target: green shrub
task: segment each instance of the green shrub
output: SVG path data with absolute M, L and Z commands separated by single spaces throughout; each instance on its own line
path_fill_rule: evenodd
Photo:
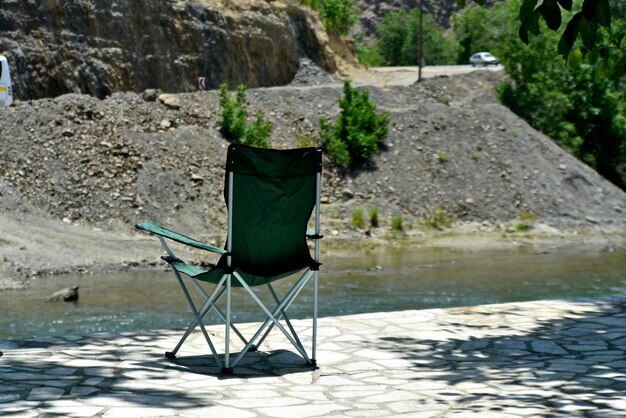
M 258 113 L 254 122 L 246 127 L 244 137 L 241 143 L 247 145 L 263 148 L 269 148 L 269 138 L 273 128 L 272 122 L 266 121 L 263 113 Z
M 331 159 L 340 166 L 346 167 L 353 163 L 367 161 L 374 155 L 379 153 L 379 143 L 386 137 L 388 130 L 389 116 L 385 113 L 377 113 L 375 104 L 370 100 L 368 90 L 360 90 L 352 87 L 349 81 L 344 81 L 344 95 L 339 102 L 341 112 L 335 124 L 331 125 L 325 117 L 320 117 L 320 125 L 323 147 Z
M 375 45 L 370 45 L 360 42 L 355 43 L 355 48 L 359 63 L 367 67 L 371 67 L 382 66 L 385 64 L 385 59 Z
M 531 230 L 537 218 L 537 214 L 532 211 L 528 210 L 521 210 L 518 215 L 519 223 L 515 225 L 515 229 L 521 232 Z
M 402 231 L 403 229 L 403 219 L 401 215 L 399 215 L 392 218 L 391 227 L 393 231 Z
M 439 151 L 436 153 L 436 157 L 439 162 L 444 163 L 449 161 L 449 155 L 447 151 Z
M 316 10 L 327 31 L 331 31 L 338 35 L 346 35 L 357 19 L 357 10 L 352 0 L 299 0 L 300 3 L 308 6 Z
M 447 215 L 445 211 L 441 206 L 437 205 L 433 210 L 433 213 L 431 217 L 421 222 L 421 224 L 427 227 L 435 229 L 448 228 L 452 227 L 452 221 Z
M 480 159 L 481 155 L 482 154 L 478 151 L 475 151 L 471 154 L 471 158 L 475 160 L 476 160 Z
M 361 208 L 356 208 L 352 214 L 352 224 L 357 228 L 364 228 L 363 212 Z
M 375 228 L 379 226 L 378 209 L 374 207 L 375 208 L 371 208 L 369 212 L 370 223 L 371 227 L 373 227 Z
M 225 83 L 220 85 L 219 89 L 220 99 L 220 104 L 222 111 L 222 119 L 220 131 L 226 139 L 239 143 L 244 136 L 246 120 L 248 113 L 245 104 L 245 97 L 246 87 L 242 85 L 238 86 L 234 99 L 230 97 L 228 90 L 228 85 Z
M 317 139 L 312 136 L 308 135 L 302 135 L 296 134 L 295 137 L 296 137 L 297 147 L 302 148 L 312 147 L 316 147 L 320 145 Z
M 263 113 L 258 113 L 255 118 L 254 122 L 247 124 L 248 113 L 245 98 L 246 88 L 243 84 L 238 86 L 236 92 L 234 100 L 230 95 L 228 91 L 228 85 L 225 83 L 219 87 L 220 100 L 220 104 L 222 111 L 222 118 L 220 131 L 226 139 L 233 142 L 263 148 L 269 148 L 269 137 L 273 129 L 271 122 L 265 120 Z

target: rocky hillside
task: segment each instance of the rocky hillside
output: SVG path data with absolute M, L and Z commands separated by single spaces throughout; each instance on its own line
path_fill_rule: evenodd
M 65 272 L 85 272 L 156 263 L 157 240 L 135 233 L 132 224 L 149 219 L 219 246 L 224 242 L 226 215 L 222 192 L 227 141 L 219 134 L 220 113 L 218 93 L 213 91 L 177 94 L 142 93 L 116 93 L 102 100 L 86 95 L 69 95 L 20 103 L 0 111 L 2 131 L 0 169 L 0 290 L 26 286 L 26 278 Z M 457 227 L 469 226 L 472 232 L 516 229 L 521 213 L 536 213 L 539 231 L 574 228 L 626 231 L 626 195 L 498 103 L 493 89 L 500 76 L 495 72 L 479 71 L 471 74 L 430 79 L 411 87 L 367 87 L 378 108 L 390 114 L 391 126 L 382 151 L 370 164 L 344 173 L 325 160 L 322 193 L 322 228 L 327 235 L 361 242 L 369 236 L 376 240 L 389 236 L 392 217 L 403 216 L 407 235 L 423 234 L 420 222 L 431 217 L 439 206 Z M 282 148 L 298 146 L 302 138 L 319 138 L 319 116 L 336 117 L 343 86 L 310 62 L 304 61 L 295 78 L 299 83 L 281 87 L 250 89 L 247 95 L 251 114 L 262 110 L 273 124 L 272 146 Z M 380 227 L 357 229 L 351 224 L 352 214 L 360 208 L 366 215 L 371 208 L 378 208 Z M 197 261 L 206 261 L 206 254 L 195 255 Z
M 23 100 L 57 96 L 66 93 L 85 93 L 102 98 L 116 91 L 142 91 L 148 87 L 170 92 L 197 91 L 198 77 L 206 77 L 206 87 L 215 87 L 225 81 L 233 85 L 266 86 L 287 84 L 293 80 L 301 58 L 308 58 L 327 71 L 333 72 L 336 67 L 334 56 L 328 47 L 328 38 L 317 18 L 310 10 L 291 2 L 248 0 L 87 0 L 43 1 L 3 0 L 0 10 L 0 54 L 8 56 L 13 75 L 15 97 Z
M 222 193 L 224 156 L 228 144 L 219 133 L 220 109 L 217 91 L 170 95 L 118 93 L 103 100 L 84 95 L 70 95 L 22 103 L 0 112 L 0 124 L 4 132 L 0 162 L 0 208 L 17 216 L 28 206 L 67 223 L 128 230 L 135 221 L 155 220 L 187 230 L 199 230 L 212 239 L 223 232 L 225 216 Z M 626 195 L 499 104 L 493 90 L 500 76 L 492 72 L 479 72 L 467 75 L 435 78 L 413 87 L 370 88 L 371 97 L 391 118 L 390 132 L 382 152 L 370 165 L 344 174 L 327 162 L 324 178 L 323 197 L 327 219 L 349 221 L 353 209 L 377 207 L 385 220 L 401 213 L 408 220 L 426 218 L 440 205 L 453 220 L 507 222 L 516 219 L 522 210 L 535 212 L 541 220 L 560 226 L 579 224 L 624 222 L 626 218 Z M 299 77 L 301 85 L 249 90 L 248 96 L 251 113 L 262 110 L 274 125 L 272 146 L 279 148 L 298 146 L 298 137 L 319 138 L 319 116 L 337 117 L 341 83 L 315 85 L 314 77 Z M 324 82 L 330 79 L 319 70 Z

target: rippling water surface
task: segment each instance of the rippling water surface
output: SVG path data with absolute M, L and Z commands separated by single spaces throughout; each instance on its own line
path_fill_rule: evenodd
M 447 250 L 401 249 L 383 249 L 349 255 L 325 255 L 320 275 L 320 315 L 326 316 L 378 311 L 437 308 L 517 301 L 595 296 L 626 293 L 626 251 L 582 252 L 561 252 L 534 254 L 517 251 L 455 252 Z M 101 332 L 114 332 L 183 327 L 187 325 L 190 315 L 178 284 L 170 272 L 134 272 L 124 274 L 50 278 L 34 280 L 29 290 L 0 292 L 0 346 L 9 344 L 6 339 Z M 257 321 L 263 314 L 250 299 L 240 302 L 243 290 L 238 289 L 233 304 L 235 321 Z M 309 284 L 289 310 L 292 318 L 312 316 L 310 302 L 312 295 Z M 47 298 L 58 289 L 80 285 L 80 298 L 76 303 L 46 302 Z M 277 283 L 277 291 L 282 295 L 293 280 L 287 279 Z M 208 323 L 218 323 L 217 319 L 210 317 Z

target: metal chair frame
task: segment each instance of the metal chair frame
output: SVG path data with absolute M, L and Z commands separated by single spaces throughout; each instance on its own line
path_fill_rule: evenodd
M 199 309 L 194 302 L 179 270 L 170 263 L 177 280 L 194 317 L 181 338 L 173 350 L 165 353 L 165 358 L 174 358 L 186 340 L 195 328 L 199 326 L 216 362 L 222 373 L 232 374 L 235 367 L 248 351 L 257 351 L 274 327 L 278 328 L 300 354 L 307 364 L 315 367 L 317 363 L 316 358 L 318 306 L 318 270 L 307 267 L 304 272 L 282 299 L 278 298 L 274 289 L 270 283 L 265 284 L 277 306 L 271 311 L 260 299 L 237 271 L 226 273 L 222 276 L 209 295 L 194 277 L 187 275 L 193 285 L 204 298 L 204 302 Z M 263 311 L 267 317 L 253 336 L 248 341 L 232 322 L 231 301 L 233 279 L 237 281 Z M 313 306 L 311 356 L 309 357 L 286 312 L 311 277 L 313 277 Z M 225 340 L 224 361 L 222 362 L 202 320 L 214 310 L 225 323 Z M 233 197 L 234 177 L 232 172 L 228 172 L 229 179 L 227 199 L 228 203 L 228 236 L 226 252 L 228 271 L 232 267 L 231 263 L 233 219 Z M 320 205 L 321 173 L 317 173 L 316 183 L 315 228 L 314 234 L 310 236 L 314 241 L 314 261 L 319 267 L 320 222 Z M 235 358 L 231 360 L 230 341 L 231 328 L 245 346 Z M 167 244 L 163 236 L 158 236 L 164 250 L 171 259 L 179 260 Z M 226 313 L 216 304 L 225 296 Z M 285 322 L 289 331 L 280 323 L 281 318 Z

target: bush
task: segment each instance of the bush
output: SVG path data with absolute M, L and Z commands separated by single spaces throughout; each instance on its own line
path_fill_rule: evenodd
M 391 227 L 393 231 L 402 231 L 403 229 L 403 219 L 401 215 L 399 215 L 397 216 L 392 218 Z
M 360 42 L 356 42 L 355 48 L 359 63 L 367 67 L 371 67 L 382 66 L 385 64 L 385 59 L 376 47 L 375 45 L 369 45 L 365 43 Z
M 353 88 L 349 81 L 344 81 L 344 96 L 339 102 L 341 111 L 335 125 L 331 125 L 325 117 L 320 118 L 320 126 L 322 138 L 322 145 L 329 156 L 338 166 L 346 167 L 353 163 L 366 161 L 380 152 L 379 143 L 386 137 L 388 130 L 389 116 L 385 113 L 377 113 L 375 104 L 370 100 L 367 90 L 361 90 Z
M 358 208 L 352 213 L 352 224 L 357 228 L 363 228 L 364 226 L 363 213 L 362 209 Z
M 445 211 L 441 206 L 437 205 L 433 210 L 432 217 L 421 222 L 421 224 L 427 227 L 435 229 L 450 228 L 452 225 L 452 221 L 447 215 Z
M 258 113 L 255 118 L 254 122 L 247 124 L 248 111 L 247 110 L 245 100 L 246 87 L 243 85 L 239 85 L 236 90 L 235 99 L 231 98 L 228 92 L 228 85 L 224 83 L 219 87 L 220 100 L 220 104 L 222 111 L 222 119 L 220 131 L 226 139 L 233 142 L 263 148 L 269 148 L 269 137 L 273 129 L 271 122 L 265 120 L 263 113 Z
M 375 228 L 379 226 L 378 212 L 377 208 L 371 208 L 369 212 L 370 222 L 371 227 L 373 227 Z
M 357 19 L 357 10 L 353 3 L 353 0 L 299 0 L 301 4 L 307 5 L 317 11 L 322 22 L 327 31 L 331 31 L 338 35 L 346 35 Z
M 518 215 L 520 222 L 515 225 L 515 229 L 521 232 L 531 230 L 537 218 L 537 214 L 532 211 L 528 210 L 521 210 Z
M 446 151 L 439 151 L 436 153 L 436 157 L 437 159 L 440 163 L 444 163 L 448 162 L 450 158 L 448 152 Z
M 245 125 L 248 114 L 245 105 L 245 97 L 246 87 L 242 85 L 238 86 L 236 91 L 235 100 L 231 98 L 228 92 L 228 85 L 224 83 L 219 88 L 220 100 L 220 104 L 222 111 L 222 119 L 220 131 L 226 139 L 235 142 L 240 142 L 245 133 Z

